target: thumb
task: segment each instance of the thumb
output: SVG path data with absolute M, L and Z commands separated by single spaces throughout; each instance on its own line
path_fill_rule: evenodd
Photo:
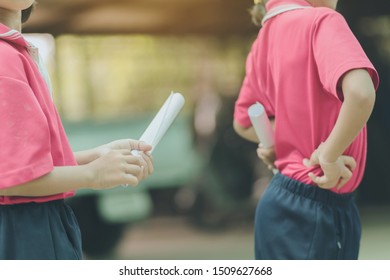
M 140 141 L 138 146 L 140 151 L 146 152 L 152 150 L 152 146 L 149 144 L 145 142 L 141 141 Z
M 313 165 L 311 161 L 309 159 L 305 158 L 304 158 L 302 162 L 304 166 L 308 167 L 312 167 Z
M 132 150 L 136 150 L 146 152 L 151 150 L 152 148 L 152 146 L 143 141 L 141 141 L 130 139 L 130 149 Z
M 303 159 L 303 163 L 306 167 L 310 167 L 314 166 L 319 165 L 319 161 L 318 150 L 316 150 L 311 154 L 310 159 L 305 158 Z

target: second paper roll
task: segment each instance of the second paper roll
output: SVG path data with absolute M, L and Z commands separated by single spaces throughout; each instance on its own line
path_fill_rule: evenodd
M 259 103 L 255 103 L 248 108 L 248 114 L 252 123 L 254 129 L 259 140 L 263 145 L 265 148 L 269 148 L 273 146 L 274 144 L 274 134 L 273 129 L 270 122 L 263 105 Z

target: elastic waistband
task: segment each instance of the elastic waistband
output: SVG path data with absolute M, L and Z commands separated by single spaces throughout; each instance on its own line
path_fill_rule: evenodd
M 23 208 L 30 207 L 49 206 L 51 206 L 60 205 L 65 203 L 64 199 L 56 199 L 58 200 L 54 200 L 43 202 L 27 202 L 23 203 L 7 204 L 0 204 L 0 208 L 12 208 L 25 207 Z
M 321 202 L 328 205 L 341 206 L 345 206 L 354 201 L 355 197 L 355 193 L 353 192 L 351 193 L 339 194 L 329 190 L 324 189 L 311 185 L 306 184 L 296 180 L 290 178 L 279 173 L 276 173 L 272 180 L 270 184 L 284 189 L 285 189 L 294 194 L 310 199 L 314 201 Z

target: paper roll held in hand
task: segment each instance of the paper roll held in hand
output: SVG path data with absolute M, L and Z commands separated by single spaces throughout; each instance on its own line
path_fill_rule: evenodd
M 179 93 L 171 93 L 163 105 L 160 109 L 144 132 L 139 140 L 147 143 L 153 146 L 152 151 L 154 150 L 169 128 L 183 107 L 185 102 L 184 97 Z M 134 155 L 138 151 L 133 151 Z
M 260 142 L 262 143 L 265 148 L 269 148 L 273 146 L 274 144 L 274 134 L 273 129 L 270 122 L 263 105 L 259 103 L 255 103 L 248 108 L 248 114 L 252 123 L 252 125 Z

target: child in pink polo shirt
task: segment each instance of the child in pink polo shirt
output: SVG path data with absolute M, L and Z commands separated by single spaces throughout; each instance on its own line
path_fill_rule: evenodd
M 38 50 L 24 39 L 21 33 L 22 20 L 27 20 L 33 8 L 35 0 L 0 0 L 0 165 L 0 259 L 82 259 L 81 239 L 79 227 L 71 209 L 64 202 L 64 198 L 74 195 L 75 191 L 82 188 L 101 190 L 121 185 L 135 185 L 153 171 L 152 161 L 147 152 L 151 149 L 150 145 L 130 139 L 118 140 L 90 150 L 76 153 L 72 152 L 56 109 L 51 98 L 50 87 L 38 54 Z M 131 149 L 141 150 L 140 156 L 131 155 Z
M 256 0 L 252 13 L 254 22 L 263 25 L 247 58 L 245 78 L 235 107 L 234 128 L 239 135 L 251 141 L 258 142 L 247 113 L 248 107 L 257 102 L 262 103 L 270 117 L 274 119 L 275 144 L 270 150 L 259 146 L 258 154 L 269 167 L 275 167 L 280 171 L 274 177 L 258 204 L 255 221 L 255 253 L 257 259 L 357 259 L 361 232 L 359 215 L 354 199 L 354 191 L 361 181 L 365 169 L 367 143 L 366 124 L 374 106 L 376 89 L 379 79 L 376 71 L 341 15 L 335 11 L 338 0 L 262 0 Z

